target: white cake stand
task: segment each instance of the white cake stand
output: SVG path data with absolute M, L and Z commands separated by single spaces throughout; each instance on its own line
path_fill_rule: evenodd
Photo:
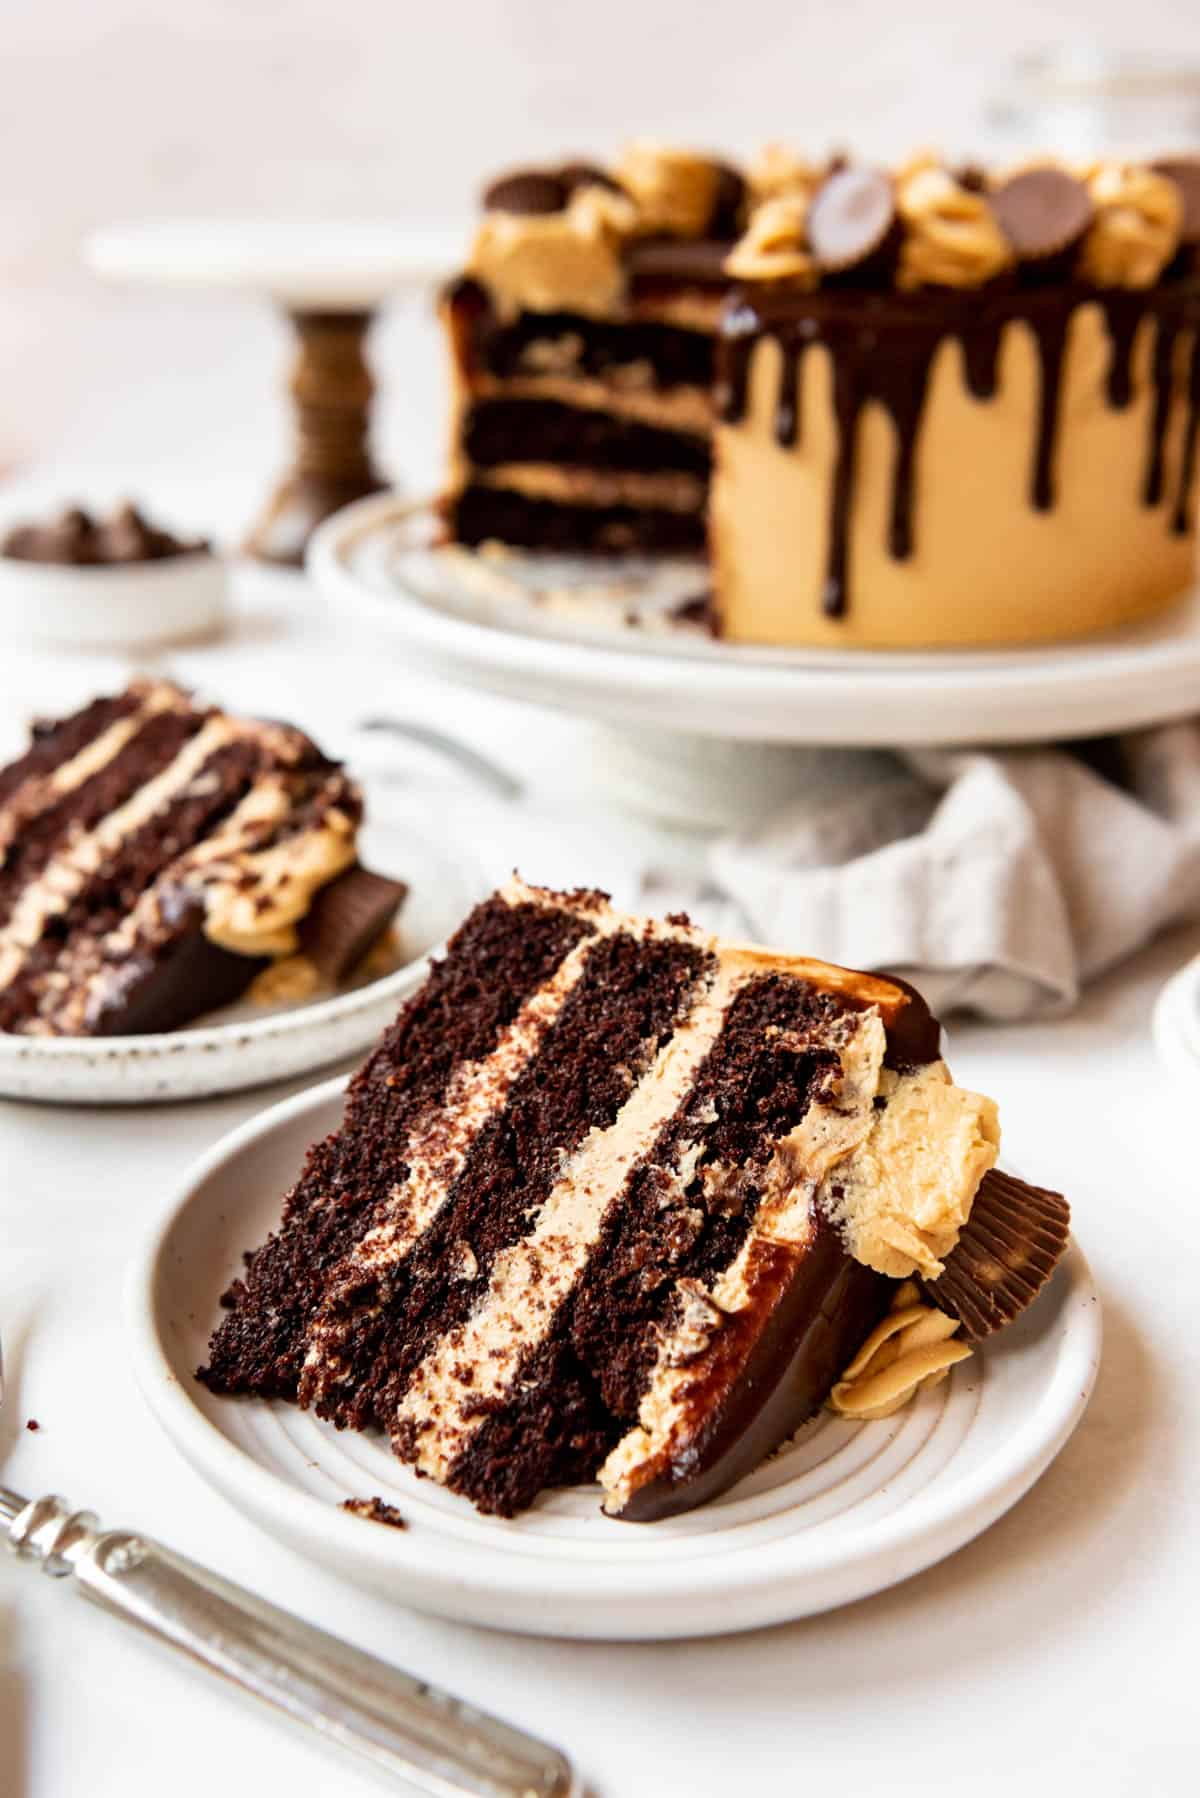
M 602 725 L 594 770 L 626 804 L 691 825 L 721 827 L 773 809 L 783 799 L 854 773 L 813 749 L 989 745 L 1076 740 L 1145 726 L 1200 711 L 1200 588 L 1152 625 L 1070 645 L 1010 650 L 918 652 L 763 649 L 561 616 L 524 601 L 507 605 L 466 590 L 457 581 L 414 564 L 403 548 L 429 508 L 381 494 L 356 505 L 321 527 L 310 546 L 308 567 L 342 618 L 357 618 L 414 661 L 466 685 L 566 710 Z
M 289 384 L 295 421 L 296 457 L 245 540 L 248 553 L 283 566 L 300 566 L 311 531 L 332 512 L 387 486 L 371 459 L 369 436 L 374 385 L 365 354 L 365 339 L 376 310 L 391 295 L 430 287 L 454 265 L 456 240 L 408 229 L 395 221 L 345 220 L 278 221 L 193 219 L 110 226 L 90 236 L 83 247 L 87 262 L 99 275 L 124 281 L 264 293 L 289 315 L 299 348 Z

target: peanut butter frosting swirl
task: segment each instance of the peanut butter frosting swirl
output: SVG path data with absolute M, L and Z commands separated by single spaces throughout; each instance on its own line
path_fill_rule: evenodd
M 943 1382 L 952 1366 L 971 1357 L 969 1345 L 954 1339 L 961 1323 L 922 1300 L 915 1282 L 907 1281 L 897 1287 L 889 1313 L 871 1333 L 829 1394 L 828 1408 L 836 1414 L 862 1422 L 886 1418 L 903 1408 L 921 1391 Z
M 945 1063 L 938 1060 L 905 1075 L 883 1068 L 876 1091 L 883 1108 L 875 1109 L 870 1133 L 830 1172 L 817 1197 L 822 1210 L 840 1227 L 848 1252 L 862 1264 L 898 1280 L 919 1273 L 931 1280 L 937 1279 L 969 1216 L 979 1184 L 998 1158 L 1000 1135 L 995 1102 L 954 1085 Z
M 806 244 L 806 223 L 810 197 L 806 191 L 795 191 L 778 195 L 756 208 L 746 231 L 725 260 L 724 271 L 732 277 L 751 281 L 790 280 L 799 285 L 816 285 L 817 265 Z
M 774 141 L 766 145 L 749 164 L 746 173 L 748 190 L 754 204 L 759 205 L 783 196 L 799 195 L 809 200 L 826 173 L 824 168 L 800 156 L 786 145 Z
M 1096 166 L 1088 175 L 1088 185 L 1096 214 L 1082 246 L 1079 269 L 1084 278 L 1101 287 L 1142 288 L 1153 286 L 1179 247 L 1184 208 L 1178 186 L 1168 177 L 1143 166 L 1109 161 Z
M 636 207 L 627 196 L 597 185 L 580 186 L 563 209 L 551 213 L 519 214 L 496 211 L 486 214 L 477 231 L 468 262 L 469 272 L 485 285 L 501 314 L 515 316 L 521 310 L 544 311 L 567 310 L 600 317 L 613 312 L 623 297 L 625 282 L 621 253 L 623 243 L 633 235 L 639 219 Z
M 972 191 L 931 158 L 919 158 L 902 171 L 897 180 L 897 206 L 904 230 L 896 280 L 902 290 L 924 287 L 967 288 L 979 286 L 1009 267 L 1014 255 L 983 193 Z
M 614 169 L 615 176 L 637 206 L 639 229 L 648 234 L 660 233 L 685 238 L 696 238 L 705 234 L 715 209 L 721 172 L 714 159 L 694 151 L 665 145 L 652 140 L 636 140 L 625 147 Z

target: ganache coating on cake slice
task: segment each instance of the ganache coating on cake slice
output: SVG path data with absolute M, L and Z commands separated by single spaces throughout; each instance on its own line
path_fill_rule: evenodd
M 0 924 L 7 920 L 22 889 L 43 871 L 70 835 L 90 831 L 148 781 L 168 767 L 186 743 L 202 728 L 206 716 L 198 712 L 163 711 L 152 716 L 108 764 L 25 824 L 0 869 Z
M 111 726 L 135 711 L 141 702 L 141 696 L 134 688 L 120 695 L 96 699 L 76 713 L 60 721 L 39 722 L 34 725 L 30 746 L 22 756 L 0 769 L 0 805 L 28 780 L 49 774 L 70 760 Z
M 816 1096 L 824 1096 L 839 1056 L 821 1038 L 848 1007 L 802 981 L 771 974 L 741 989 L 686 1098 L 614 1200 L 610 1220 L 547 1339 L 525 1355 L 511 1385 L 516 1397 L 479 1406 L 483 1419 L 446 1481 L 484 1510 L 512 1516 L 543 1488 L 590 1477 L 615 1441 L 634 1423 L 665 1330 L 679 1306 L 677 1282 L 685 1277 L 711 1283 L 740 1252 L 761 1200 L 761 1175 L 777 1141 L 800 1123 Z M 702 1146 L 685 1191 L 676 1191 L 680 1157 L 699 1142 Z M 794 1040 L 781 1047 L 781 1031 Z
M 485 1056 L 525 1001 L 591 927 L 585 919 L 528 904 L 510 905 L 495 897 L 475 909 L 350 1085 L 343 1129 L 311 1148 L 301 1178 L 286 1202 L 281 1228 L 247 1259 L 246 1273 L 223 1296 L 229 1312 L 212 1337 L 209 1364 L 198 1375 L 215 1392 L 295 1397 L 309 1322 L 324 1296 L 328 1276 L 368 1228 L 376 1204 L 407 1176 L 404 1151 L 416 1120 L 441 1101 L 456 1065 Z
M 591 1129 L 608 1129 L 660 1047 L 670 1038 L 710 960 L 702 949 L 685 941 L 644 939 L 622 932 L 599 939 L 542 1045 L 514 1082 L 502 1111 L 485 1121 L 441 1209 L 408 1256 L 380 1275 L 349 1261 L 331 1277 L 321 1325 L 334 1325 L 332 1344 L 347 1361 L 347 1379 L 321 1392 L 315 1408 L 342 1426 L 388 1425 L 414 1372 L 439 1339 L 465 1319 L 486 1288 L 497 1254 L 527 1234 L 532 1215 L 552 1191 L 567 1159 Z M 463 1244 L 470 1250 L 472 1276 L 463 1275 Z
M 470 484 L 447 503 L 446 515 L 454 539 L 465 545 L 477 545 L 493 539 L 521 547 L 564 553 L 622 554 L 634 552 L 697 554 L 704 550 L 707 529 L 703 511 L 688 512 L 628 505 L 586 506 L 530 497 L 511 490 Z
M 472 462 L 483 467 L 515 462 L 556 463 L 625 471 L 683 471 L 707 477 L 711 463 L 709 439 L 592 409 L 573 406 L 556 400 L 503 396 L 476 401 L 467 413 L 462 432 L 462 447 Z
M 56 992 L 47 977 L 61 965 L 68 981 L 78 960 L 78 978 L 103 966 L 102 938 L 117 926 L 169 865 L 223 822 L 250 790 L 261 763 L 261 750 L 254 741 L 242 741 L 215 749 L 186 789 L 119 845 L 89 879 L 64 912 L 52 917 L 18 975 L 0 997 L 0 1031 L 17 1031 L 39 1012 L 52 1029 L 71 992 Z M 163 916 L 150 940 L 136 945 L 123 972 L 125 987 L 130 988 L 148 971 L 149 958 L 169 941 L 201 928 L 202 914 L 196 909 L 188 919 Z M 106 1023 L 96 1014 L 81 1021 L 86 1029 L 110 1034 L 119 1031 L 117 994 L 113 995 Z M 228 983 L 219 984 L 224 998 Z
M 714 377 L 715 355 L 713 338 L 706 333 L 649 321 L 607 322 L 567 312 L 524 313 L 512 322 L 500 322 L 481 286 L 467 279 L 451 289 L 448 305 L 459 360 L 469 372 L 481 370 L 502 378 L 548 374 L 603 379 L 613 371 L 636 363 L 650 370 L 657 388 L 685 385 L 710 388 Z M 562 346 L 557 356 L 547 357 L 547 345 Z

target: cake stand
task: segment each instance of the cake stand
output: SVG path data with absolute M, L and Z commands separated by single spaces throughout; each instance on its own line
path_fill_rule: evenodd
M 1074 644 L 1026 649 L 922 652 L 773 649 L 720 643 L 700 633 L 629 627 L 619 606 L 608 624 L 523 602 L 504 603 L 473 591 L 409 549 L 428 529 L 428 506 L 380 494 L 327 521 L 311 543 L 308 567 L 341 616 L 357 618 L 414 663 L 469 686 L 569 711 L 597 723 L 592 774 L 625 804 L 704 829 L 748 821 L 815 786 L 826 796 L 832 785 L 855 778 L 856 759 L 829 753 L 848 749 L 1019 744 L 1083 739 L 1182 717 L 1200 710 L 1200 588 L 1155 623 Z
M 300 567 L 311 531 L 335 511 L 387 486 L 370 457 L 370 418 L 374 386 L 364 347 L 376 309 L 391 295 L 428 288 L 453 265 L 455 242 L 384 221 L 176 220 L 107 227 L 89 237 L 84 256 L 96 274 L 125 281 L 265 294 L 288 315 L 298 350 L 289 381 L 295 440 L 294 459 L 244 541 L 247 553 L 276 565 Z

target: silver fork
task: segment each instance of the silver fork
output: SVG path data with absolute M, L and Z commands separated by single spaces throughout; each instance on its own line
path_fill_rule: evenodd
M 312 1626 L 129 1529 L 103 1531 L 92 1511 L 75 1511 L 58 1495 L 30 1500 L 0 1484 L 0 1536 L 17 1556 L 37 1563 L 50 1577 L 70 1579 L 82 1596 L 211 1671 L 281 1716 L 356 1757 L 361 1767 L 389 1778 L 394 1787 L 435 1798 L 578 1798 L 571 1765 L 558 1750 Z M 0 1350 L 0 1403 L 4 1396 L 3 1358 Z

